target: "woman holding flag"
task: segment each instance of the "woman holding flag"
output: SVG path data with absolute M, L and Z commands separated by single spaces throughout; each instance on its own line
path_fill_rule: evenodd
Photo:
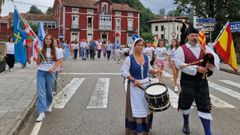
M 58 54 L 54 45 L 54 40 L 52 36 L 50 35 L 46 35 L 44 38 L 43 46 L 41 51 L 39 53 L 37 59 L 38 70 L 37 73 L 37 98 L 38 96 L 37 105 L 37 111 L 39 114 L 38 118 L 35 120 L 38 122 L 42 121 L 45 117 L 45 112 L 51 112 L 52 110 L 52 105 L 51 107 L 52 101 L 52 90 L 55 77 L 54 78 L 54 73 L 57 67 L 61 64 L 60 55 Z

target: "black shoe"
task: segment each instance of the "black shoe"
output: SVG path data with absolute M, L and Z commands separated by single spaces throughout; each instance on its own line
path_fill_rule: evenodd
M 190 134 L 190 132 L 189 125 L 187 124 L 183 126 L 182 132 L 186 134 Z

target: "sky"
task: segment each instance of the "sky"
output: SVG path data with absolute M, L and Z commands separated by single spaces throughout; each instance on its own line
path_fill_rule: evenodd
M 38 8 L 42 10 L 42 12 L 46 12 L 47 8 L 53 6 L 54 0 L 12 0 L 15 1 L 16 8 L 20 11 L 18 12 L 24 13 L 28 11 L 32 5 L 36 5 Z M 165 8 L 168 11 L 173 9 L 173 0 L 140 0 L 143 4 L 143 5 L 151 10 L 152 10 L 152 12 L 157 14 L 159 9 L 161 8 Z M 2 11 L 1 16 L 5 16 L 8 15 L 9 12 L 13 12 L 14 10 L 14 6 L 11 0 L 5 0 L 5 2 L 2 8 Z M 22 4 L 25 3 L 27 4 Z M 22 3 L 19 3 L 20 2 Z

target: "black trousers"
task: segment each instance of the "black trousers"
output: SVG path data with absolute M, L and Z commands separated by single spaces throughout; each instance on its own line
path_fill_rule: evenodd
M 107 51 L 107 59 L 109 60 L 110 59 L 111 51 Z
M 90 58 L 94 60 L 95 54 L 95 50 L 90 50 Z
M 13 68 L 14 66 L 15 59 L 14 54 L 7 54 L 6 61 L 6 62 L 9 67 L 9 68 Z
M 200 77 L 193 78 L 191 79 L 183 77 L 182 79 L 182 76 L 180 82 L 181 88 L 181 92 L 180 92 L 178 105 L 179 109 L 183 110 L 187 110 L 190 109 L 191 106 L 194 100 L 195 100 L 198 111 L 204 112 L 206 113 L 210 113 L 211 109 L 211 102 L 210 98 L 209 93 L 208 81 L 206 79 L 202 79 L 201 74 Z M 184 74 L 183 72 L 182 74 Z
M 101 50 L 98 50 L 98 57 L 100 60 L 101 54 Z

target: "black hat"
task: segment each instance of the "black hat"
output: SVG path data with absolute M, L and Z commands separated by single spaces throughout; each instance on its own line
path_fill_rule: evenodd
M 191 25 L 187 28 L 186 33 L 186 35 L 188 35 L 192 33 L 198 34 L 200 32 L 198 30 Z

